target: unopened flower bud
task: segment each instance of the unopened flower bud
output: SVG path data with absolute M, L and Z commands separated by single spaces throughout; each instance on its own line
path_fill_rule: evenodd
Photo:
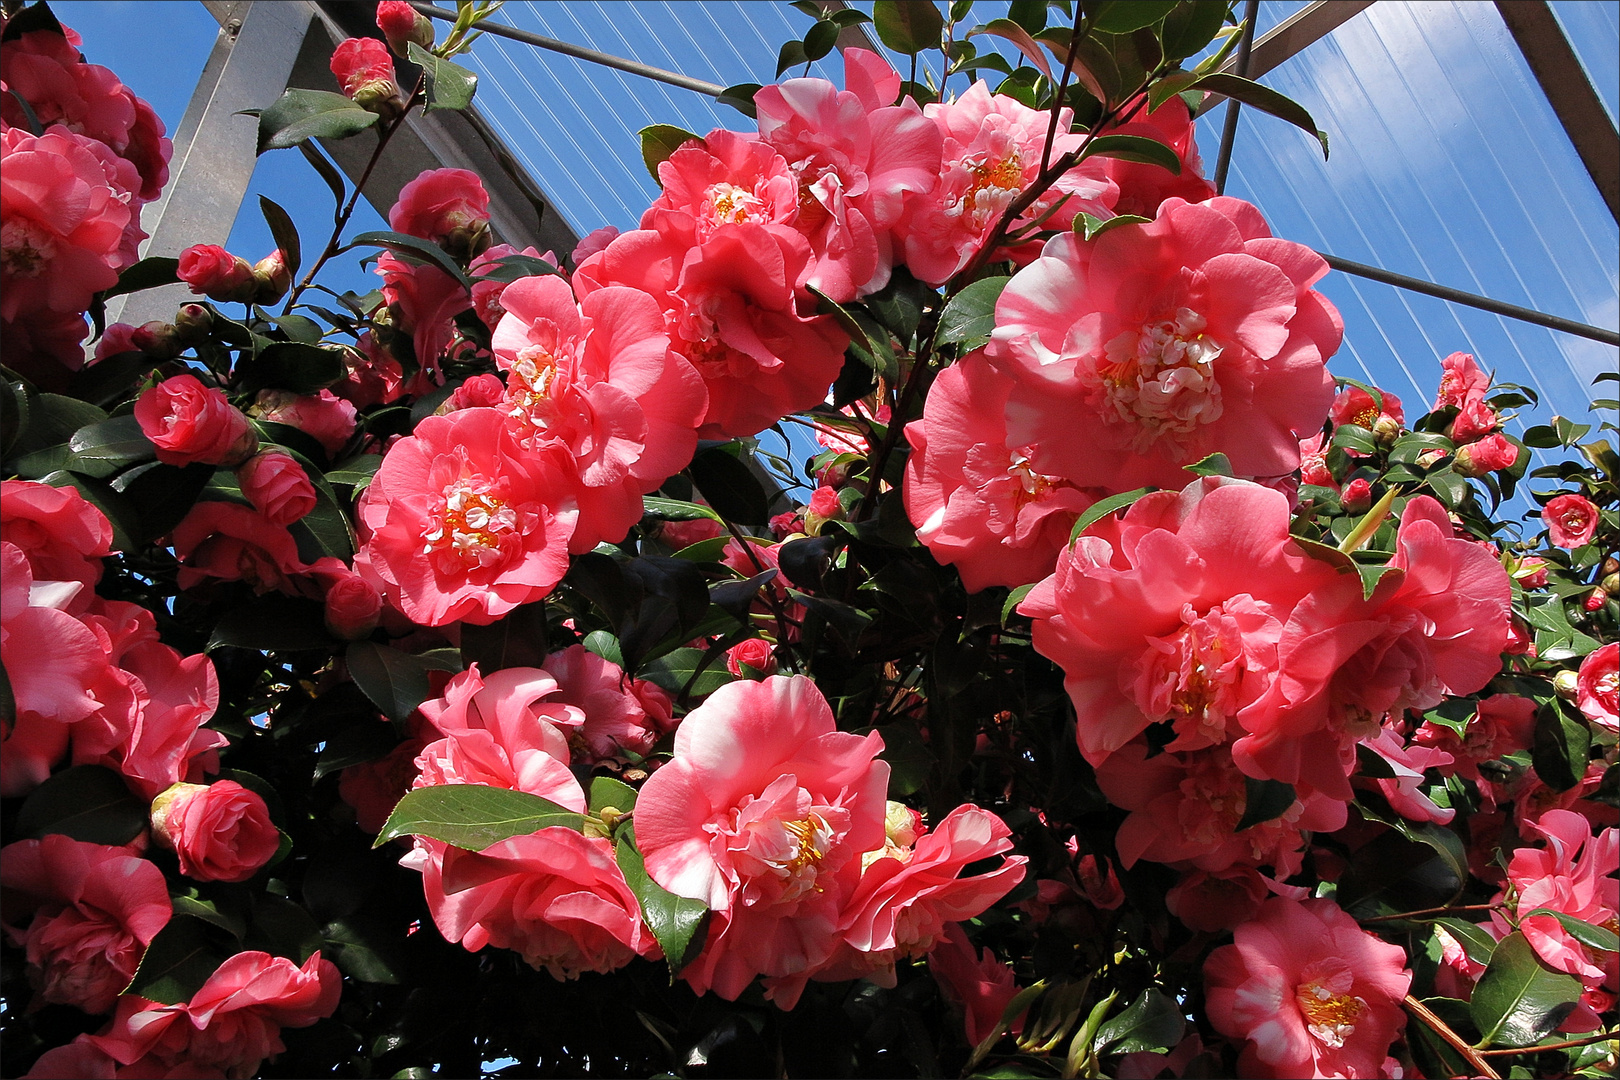
M 1381 414 L 1374 423 L 1371 429 L 1377 444 L 1383 448 L 1390 448 L 1399 437 L 1401 432 L 1401 424 L 1392 417 L 1386 414 Z
M 1512 467 L 1518 459 L 1518 447 L 1498 433 L 1493 433 L 1458 448 L 1453 463 L 1453 470 L 1460 475 L 1471 478 L 1476 478 Z
M 256 264 L 252 269 L 253 276 L 257 285 L 254 302 L 263 305 L 271 304 L 281 299 L 291 286 L 291 272 L 287 265 L 284 253 L 279 248 Z
M 212 328 L 213 315 L 208 308 L 200 304 L 190 303 L 181 306 L 176 314 L 174 325 L 176 336 L 185 343 L 191 344 L 205 339 Z
M 1346 484 L 1341 495 L 1341 504 L 1347 513 L 1355 515 L 1364 513 L 1370 509 L 1373 500 L 1370 482 L 1364 478 L 1354 478 Z
M 132 332 L 131 339 L 137 348 L 151 356 L 164 359 L 172 359 L 179 356 L 184 347 L 178 339 L 175 326 L 160 320 L 151 320 Z
M 1608 600 L 1609 592 L 1604 588 L 1600 586 L 1594 589 L 1584 602 L 1584 610 L 1590 613 L 1598 611 Z
M 474 221 L 452 228 L 441 240 L 441 245 L 448 254 L 460 261 L 467 261 L 486 251 L 491 245 L 493 241 L 487 221 Z
M 1613 595 L 1620 591 L 1620 573 L 1611 573 L 1603 577 L 1600 583 L 1600 588 L 1609 595 Z
M 1606 577 L 1620 572 L 1620 558 L 1611 555 L 1604 560 L 1601 569 L 1601 574 Z
M 191 287 L 192 292 L 220 302 L 250 302 L 258 289 L 252 266 L 243 258 L 233 255 L 217 245 L 194 245 L 181 253 L 178 262 L 177 276 Z
M 378 114 L 385 122 L 394 119 L 403 108 L 400 88 L 395 80 L 393 61 L 385 44 L 372 38 L 356 37 L 343 41 L 332 54 L 330 68 L 344 94 L 364 109 Z
M 1553 686 L 1555 694 L 1561 699 L 1572 702 L 1576 700 L 1578 688 L 1578 672 L 1567 670 L 1561 670 L 1553 677 Z
M 435 39 L 435 32 L 431 20 L 417 12 L 404 0 L 383 0 L 377 5 L 376 23 L 387 39 L 389 47 L 399 56 L 408 57 L 408 43 L 414 43 L 425 49 L 431 48 Z

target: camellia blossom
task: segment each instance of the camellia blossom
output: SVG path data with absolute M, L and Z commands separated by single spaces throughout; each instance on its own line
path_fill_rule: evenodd
M 948 923 L 935 947 L 928 955 L 928 969 L 948 998 L 961 1006 L 968 1043 L 975 1047 L 995 1031 L 1007 1007 L 1019 991 L 1014 973 L 991 949 L 976 950 L 959 924 Z M 1016 1035 L 1022 1031 L 1023 1013 L 1012 1022 L 1009 1030 Z
M 1187 103 L 1178 95 L 1173 95 L 1150 111 L 1139 112 L 1130 122 L 1105 130 L 1107 135 L 1134 135 L 1149 138 L 1169 146 L 1180 160 L 1180 173 L 1174 173 L 1160 165 L 1114 157 L 1100 157 L 1106 176 L 1118 189 L 1112 212 L 1153 218 L 1165 199 L 1176 197 L 1190 203 L 1204 202 L 1217 194 L 1214 184 L 1205 178 L 1195 136 L 1195 126 Z
M 373 38 L 361 36 L 346 38 L 333 52 L 329 65 L 344 95 L 372 112 L 383 102 L 400 97 L 400 88 L 395 80 L 393 62 L 387 45 Z
M 647 756 L 659 738 L 676 726 L 669 693 L 647 680 L 629 678 L 620 666 L 585 649 L 581 644 L 547 655 L 545 670 L 557 683 L 556 701 L 575 706 L 584 718 L 576 724 L 570 719 L 557 722 L 566 726 L 573 760 L 580 763 L 626 762 Z
M 1620 906 L 1620 882 L 1611 875 L 1620 857 L 1620 829 L 1608 828 L 1593 837 L 1591 822 L 1583 815 L 1564 809 L 1551 809 L 1534 822 L 1526 824 L 1527 835 L 1545 840 L 1545 848 L 1518 848 L 1513 854 L 1506 874 L 1516 893 L 1512 909 L 1517 917 L 1517 925 L 1540 958 L 1553 968 L 1579 977 L 1589 989 L 1605 986 L 1612 991 L 1616 989 L 1615 954 L 1605 954 L 1575 939 L 1553 914 L 1531 914 L 1539 910 L 1558 912 L 1597 926 L 1613 925 Z M 1497 932 L 1504 935 L 1513 927 L 1500 909 L 1492 909 Z
M 56 487 L 36 481 L 0 480 L 0 539 L 17 547 L 26 557 L 35 580 L 77 581 L 86 587 L 77 599 L 89 603 L 89 593 L 102 575 L 102 559 L 111 553 L 112 527 L 105 515 L 72 487 Z
M 1484 400 L 1490 384 L 1490 376 L 1481 369 L 1473 356 L 1462 352 L 1447 355 L 1441 362 L 1443 371 L 1434 406 L 1436 410 L 1449 407 L 1463 410 Z
M 203 295 L 222 302 L 246 302 L 252 300 L 258 289 L 251 266 L 244 258 L 232 254 L 218 245 L 198 244 L 187 248 L 180 255 L 177 274 L 191 289 L 194 294 Z
M 476 246 L 473 237 L 486 236 L 489 219 L 489 196 L 477 174 L 464 169 L 447 168 L 425 171 L 404 186 L 389 213 L 389 224 L 392 229 L 452 248 L 456 247 L 459 238 L 462 247 Z
M 1380 1077 L 1389 1049 L 1406 1024 L 1402 1003 L 1411 983 L 1404 950 L 1370 935 L 1328 898 L 1298 902 L 1278 897 L 1265 902 L 1256 918 L 1235 928 L 1235 943 L 1214 950 L 1204 965 L 1209 1020 L 1224 1036 L 1244 1042 L 1238 1065 L 1239 1075 L 1254 1077 Z
M 1566 549 L 1574 549 L 1590 543 L 1595 535 L 1600 517 L 1599 509 L 1584 496 L 1573 493 L 1564 493 L 1553 498 L 1543 507 L 1542 520 L 1548 531 L 1551 543 Z
M 148 389 L 136 402 L 134 414 L 143 432 L 156 446 L 158 459 L 166 464 L 180 466 L 196 463 L 236 466 L 256 451 L 258 440 L 246 417 L 229 403 L 222 391 L 205 385 L 192 375 L 182 373 L 171 377 Z
M 241 490 L 267 519 L 276 524 L 285 526 L 306 516 L 316 505 L 316 494 L 312 483 L 301 465 L 286 452 L 270 450 L 257 454 L 238 468 L 237 475 Z
M 979 351 L 940 372 L 929 391 L 921 419 L 904 427 L 913 451 L 907 461 L 903 493 L 908 514 L 917 527 L 917 535 L 939 562 L 956 565 L 969 592 L 995 585 L 1014 587 L 1034 582 L 1050 573 L 1078 515 L 1097 500 L 1061 477 L 1044 475 L 1032 466 L 1038 446 L 1009 447 L 1003 410 L 1013 381 L 995 370 Z
M 159 844 L 176 852 L 181 873 L 196 880 L 236 882 L 248 880 L 277 853 L 281 838 L 279 831 L 271 822 L 264 798 L 233 780 L 221 779 L 207 785 L 178 783 L 158 795 L 151 805 L 152 831 Z
M 412 621 L 432 627 L 463 620 L 486 625 L 521 604 L 545 597 L 568 570 L 568 545 L 578 516 L 570 456 L 559 442 L 523 449 L 509 433 L 506 418 L 499 410 L 478 408 L 425 418 L 410 436 L 392 446 L 357 508 L 364 540 L 355 567 Z
M 1620 643 L 1610 642 L 1588 654 L 1583 660 L 1578 671 L 1576 687 L 1576 704 L 1580 711 L 1591 721 L 1613 730 L 1620 729 Z
M 1299 440 L 1321 429 L 1334 389 L 1324 364 L 1341 343 L 1342 323 L 1334 307 L 1311 286 L 1328 270 L 1321 258 L 1301 245 L 1273 238 L 1253 205 L 1219 196 L 1200 205 L 1166 199 L 1154 223 L 1117 227 L 1088 242 L 1069 232 L 1049 241 L 1041 257 L 1015 275 L 999 298 L 989 357 L 1018 380 L 1007 405 L 1009 444 L 1039 444 L 1034 466 L 1041 472 L 1112 492 L 1143 486 L 1178 487 L 1187 481 L 1182 467 L 1220 450 L 1240 477 L 1271 477 L 1289 474 L 1300 465 Z M 1077 425 L 1085 427 L 1086 438 L 1072 437 Z

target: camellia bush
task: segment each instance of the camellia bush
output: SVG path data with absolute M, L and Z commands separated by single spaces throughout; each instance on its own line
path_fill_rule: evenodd
M 1620 467 L 1606 420 L 1539 419 L 1530 390 L 1492 383 L 1488 356 L 1407 357 L 1437 388 L 1430 406 L 1333 374 L 1344 324 L 1317 287 L 1328 265 L 1203 178 L 1191 121 L 1211 93 L 1271 114 L 1264 138 L 1326 140 L 1298 104 L 1219 69 L 1240 30 L 1224 0 L 1012 5 L 1011 17 L 975 26 L 971 3 L 877 2 L 869 29 L 910 66 L 847 48 L 842 86 L 809 76 L 726 90 L 739 130 L 646 129 L 641 149 L 662 190 L 634 231 L 599 230 L 565 254 L 495 244 L 481 178 L 456 168 L 427 172 L 402 189 L 384 232 L 350 230 L 357 196 L 317 140 L 369 139 L 379 157 L 412 110 L 466 108 L 476 80 L 454 61 L 496 5 L 463 4 L 446 37 L 405 2 L 377 4 L 378 35 L 346 40 L 331 59 L 336 91 L 292 89 L 257 112 L 261 152 L 296 148 L 333 192 L 331 237 L 301 237 L 276 202 L 261 200 L 277 249 L 257 261 L 210 245 L 138 260 L 140 206 L 162 192 L 171 148 L 156 117 L 41 4 L 12 8 L 0 39 L 4 339 L 0 772 L 4 1071 L 29 1077 L 470 1076 L 1518 1077 L 1611 1075 L 1616 1062 L 1617 640 Z M 180 281 L 197 296 L 166 321 L 107 325 L 108 299 Z M 781 75 L 825 56 L 858 11 L 820 19 L 781 53 Z M 324 286 L 320 271 L 344 258 L 371 262 L 380 288 L 365 295 Z M 799 428 L 822 449 L 805 463 L 764 454 L 758 436 Z

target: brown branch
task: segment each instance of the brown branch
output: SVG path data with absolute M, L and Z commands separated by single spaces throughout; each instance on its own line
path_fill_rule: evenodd
M 1531 1054 L 1541 1052 L 1576 1048 L 1596 1043 L 1620 1039 L 1620 1031 L 1610 1030 L 1580 1038 L 1549 1044 L 1543 1044 L 1520 1048 L 1501 1048 L 1476 1051 L 1481 1056 L 1501 1056 Z
M 1413 995 L 1408 994 L 1404 1000 L 1405 1008 L 1439 1036 L 1461 1056 L 1475 1071 L 1475 1075 L 1494 1080 L 1501 1080 L 1500 1074 L 1494 1070 L 1484 1058 L 1481 1051 L 1475 1049 L 1450 1028 L 1448 1024 Z
M 1502 905 L 1487 903 L 1455 906 L 1443 906 L 1358 920 L 1364 924 L 1396 921 L 1415 920 L 1433 916 L 1441 916 L 1453 913 L 1483 911 L 1491 911 Z

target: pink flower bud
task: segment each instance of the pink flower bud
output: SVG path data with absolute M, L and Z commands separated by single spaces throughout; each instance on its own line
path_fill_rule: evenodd
M 797 532 L 802 532 L 804 527 L 803 517 L 795 511 L 786 511 L 772 517 L 768 523 L 773 535 L 779 541 Z
M 1599 518 L 1598 508 L 1589 500 L 1579 494 L 1567 493 L 1553 497 L 1544 508 L 1542 517 L 1553 545 L 1568 549 L 1574 549 L 1589 544 L 1595 534 Z
M 350 572 L 336 577 L 329 586 L 325 600 L 326 606 L 325 617 L 326 627 L 334 636 L 346 640 L 357 640 L 368 636 L 377 626 L 382 606 L 382 597 L 374 586 L 358 574 Z
M 383 0 L 377 5 L 376 24 L 387 39 L 389 46 L 397 55 L 404 57 L 408 55 L 408 44 L 413 42 L 425 49 L 432 47 L 436 35 L 431 20 L 417 12 L 404 0 Z
M 176 335 L 180 340 L 189 344 L 205 339 L 212 327 L 213 316 L 209 309 L 200 304 L 188 303 L 180 307 L 176 315 L 174 323 Z
M 1452 469 L 1462 476 L 1474 478 L 1493 472 L 1511 468 L 1518 458 L 1518 448 L 1502 434 L 1494 433 L 1457 448 Z
M 161 846 L 174 850 L 179 860 L 181 873 L 198 881 L 245 882 L 275 855 L 280 845 L 280 833 L 271 822 L 264 799 L 233 780 L 219 780 L 211 785 L 177 783 L 158 795 L 151 806 L 152 833 Z
M 307 515 L 316 505 L 315 489 L 302 467 L 290 455 L 270 449 L 256 455 L 239 467 L 237 477 L 241 489 L 259 511 L 274 524 L 287 525 Z
M 726 662 L 728 670 L 737 678 L 762 678 L 773 674 L 778 668 L 771 645 L 760 638 L 751 638 L 737 644 L 728 650 Z
M 257 290 L 253 298 L 255 303 L 266 305 L 274 303 L 283 297 L 291 286 L 291 274 L 284 253 L 278 249 L 262 259 L 252 268 Z
M 451 168 L 425 171 L 403 188 L 389 214 L 390 228 L 440 244 L 457 255 L 451 244 L 469 249 L 472 255 L 484 248 L 474 249 L 477 235 L 483 235 L 483 246 L 488 247 L 489 197 L 477 175 L 467 170 Z
M 138 328 L 126 323 L 119 322 L 108 325 L 96 345 L 94 353 L 94 362 L 98 362 L 119 354 L 140 351 L 134 340 Z
M 347 39 L 335 49 L 330 62 L 330 68 L 344 94 L 363 108 L 391 119 L 403 105 L 400 90 L 394 76 L 393 61 L 385 44 L 373 38 L 357 37 Z
M 1496 412 L 1482 399 L 1476 399 L 1469 402 L 1462 407 L 1450 426 L 1449 435 L 1458 444 L 1474 442 L 1494 430 L 1500 425 Z
M 258 289 L 251 265 L 243 258 L 231 254 L 218 245 L 195 245 L 183 251 L 179 258 L 178 276 L 191 287 L 192 292 L 222 302 L 249 302 Z
M 813 494 L 809 504 L 809 510 L 824 520 L 836 518 L 841 516 L 842 510 L 837 490 L 823 485 Z
M 1598 610 L 1608 601 L 1608 593 L 1601 587 L 1595 587 L 1586 599 L 1583 606 L 1585 611 L 1590 613 Z
M 175 359 L 183 350 L 183 345 L 178 339 L 175 326 L 160 320 L 151 320 L 134 330 L 131 336 L 132 343 L 141 351 L 151 356 L 163 359 Z
M 156 446 L 158 459 L 167 464 L 181 466 L 197 463 L 232 466 L 246 460 L 257 449 L 258 439 L 246 416 L 229 404 L 221 391 L 204 385 L 191 374 L 179 374 L 146 391 L 135 404 L 134 414 L 143 432 Z
M 1350 514 L 1363 514 L 1372 506 L 1372 495 L 1370 482 L 1364 478 L 1357 478 L 1348 482 L 1344 487 L 1341 497 L 1341 503 L 1345 511 Z

